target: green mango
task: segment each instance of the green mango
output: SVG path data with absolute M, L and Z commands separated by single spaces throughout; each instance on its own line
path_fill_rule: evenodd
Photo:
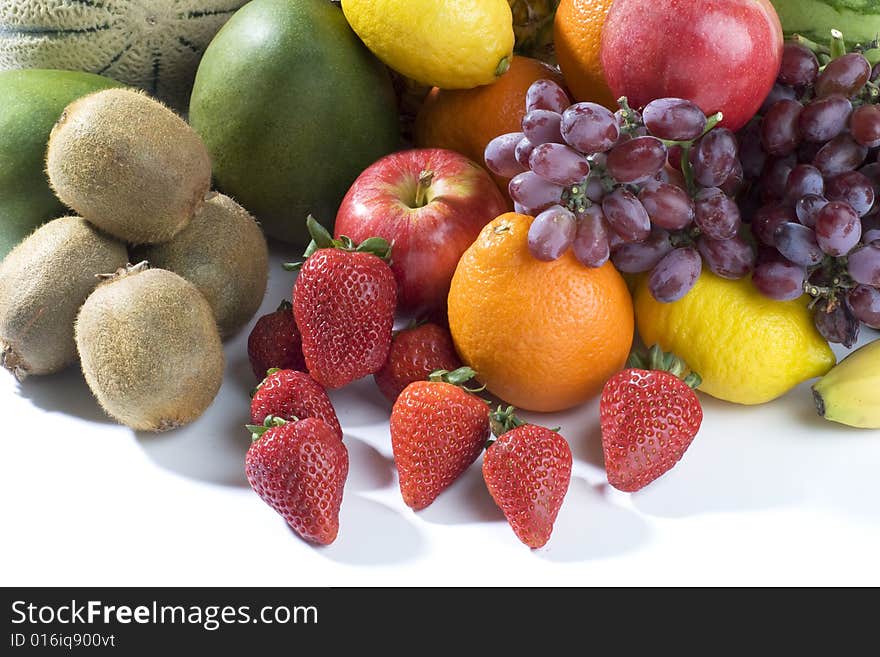
M 78 98 L 96 91 L 121 85 L 113 80 L 92 74 L 70 71 L 35 69 L 0 71 L 0 259 L 4 256 L 19 242 L 41 224 L 65 213 L 64 207 L 51 190 L 45 171 L 45 155 L 50 132 L 66 106 Z
M 199 67 L 190 104 L 189 120 L 206 144 L 213 160 L 216 186 L 256 215 L 268 235 L 289 242 L 304 244 L 309 240 L 305 220 L 310 213 L 331 230 L 341 199 L 359 174 L 376 160 L 399 147 L 399 124 L 393 88 L 387 70 L 369 51 L 350 28 L 341 10 L 326 0 L 253 0 L 240 9 L 223 27 L 207 49 Z

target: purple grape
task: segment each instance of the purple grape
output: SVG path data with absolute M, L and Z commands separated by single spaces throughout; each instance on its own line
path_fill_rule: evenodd
M 845 256 L 858 243 L 861 236 L 861 223 L 855 210 L 845 202 L 837 201 L 831 201 L 816 216 L 815 232 L 818 244 L 826 254 L 833 256 Z
M 515 158 L 518 163 L 522 165 L 524 170 L 529 169 L 529 159 L 531 154 L 535 147 L 536 146 L 525 137 L 519 142 L 518 142 L 515 148 Z
M 843 201 L 849 204 L 860 216 L 864 216 L 872 209 L 875 199 L 875 194 L 872 182 L 862 173 L 855 171 L 851 171 L 837 175 L 828 182 L 825 197 L 832 201 Z
M 702 260 L 696 249 L 689 247 L 681 247 L 673 250 L 666 254 L 653 268 L 648 279 L 648 287 L 655 299 L 664 303 L 670 303 L 678 300 L 685 296 L 692 288 L 699 277 L 702 266 Z
M 798 124 L 802 138 L 807 141 L 823 143 L 839 135 L 845 130 L 852 111 L 852 103 L 846 98 L 840 95 L 833 95 L 817 99 L 805 106 L 799 117 Z
M 798 163 L 807 164 L 811 164 L 820 150 L 824 145 L 824 143 L 803 141 L 800 145 L 797 151 L 796 158 Z
M 858 143 L 869 148 L 874 148 L 880 146 L 880 108 L 876 105 L 863 105 L 854 110 L 850 118 L 850 132 L 854 140 Z
M 601 266 L 608 261 L 610 253 L 609 241 L 602 211 L 600 205 L 592 205 L 580 214 L 575 238 L 572 244 L 572 249 L 575 256 L 585 266 L 596 268 Z
M 871 74 L 871 66 L 865 57 L 859 53 L 850 53 L 835 59 L 828 63 L 816 80 L 814 90 L 817 97 L 824 97 L 834 94 L 840 94 L 847 97 L 853 97 L 862 89 L 869 79 Z
M 810 194 L 803 197 L 797 202 L 795 209 L 798 221 L 803 225 L 810 228 L 815 228 L 816 218 L 820 210 L 829 202 L 823 196 Z
M 604 107 L 595 103 L 585 102 L 574 104 L 563 112 L 561 129 L 565 142 L 582 153 L 589 154 L 604 152 L 608 150 L 617 143 L 620 133 L 617 121 L 612 113 Z
M 550 183 L 531 171 L 527 171 L 517 175 L 509 181 L 508 190 L 511 198 L 528 210 L 528 214 L 539 212 L 560 203 L 564 188 L 560 186 Z
M 806 164 L 799 164 L 791 170 L 785 188 L 785 199 L 789 202 L 793 203 L 804 196 L 809 195 L 823 196 L 825 185 L 822 174 L 816 167 Z
M 791 172 L 797 164 L 796 156 L 790 155 L 779 158 L 770 158 L 767 163 L 761 177 L 761 184 L 763 188 L 765 200 L 772 200 L 777 201 L 782 200 L 785 196 L 787 181 Z
M 634 242 L 624 244 L 615 250 L 611 257 L 613 263 L 618 270 L 625 273 L 639 273 L 649 271 L 668 253 L 673 249 L 668 231 L 654 227 L 648 239 L 642 242 Z
M 782 258 L 760 262 L 756 266 L 752 278 L 752 282 L 761 293 L 770 298 L 780 301 L 787 301 L 799 298 L 803 293 L 803 286 L 806 273 L 804 268 Z
M 862 241 L 866 244 L 879 240 L 880 240 L 880 215 L 876 214 L 872 214 L 862 218 Z
M 707 188 L 700 191 L 695 198 L 695 221 L 704 235 L 712 239 L 721 240 L 729 239 L 736 235 L 741 223 L 740 211 L 736 203 L 718 188 Z
M 763 102 L 759 111 L 760 114 L 766 114 L 773 105 L 783 100 L 795 100 L 797 95 L 794 89 L 788 86 L 776 83 L 772 88 Z
M 825 177 L 831 177 L 849 171 L 855 170 L 864 162 L 868 152 L 867 148 L 857 143 L 847 134 L 842 134 L 825 144 L 816 155 L 812 164 L 817 167 Z
M 544 261 L 552 261 L 558 259 L 571 245 L 574 239 L 577 228 L 576 220 L 574 214 L 562 206 L 555 205 L 537 215 L 529 228 L 528 237 L 529 251 L 534 258 Z
M 516 146 L 525 138 L 522 132 L 505 134 L 495 138 L 487 145 L 484 154 L 484 158 L 488 169 L 495 174 L 506 178 L 510 178 L 527 169 L 516 159 Z
M 875 200 L 880 194 L 880 163 L 874 162 L 875 163 L 868 164 L 858 169 L 859 173 L 863 175 L 871 182 L 875 195 Z
M 815 54 L 805 46 L 792 42 L 787 42 L 784 46 L 780 70 L 778 77 L 778 82 L 792 87 L 812 84 L 816 80 L 819 70 L 819 63 Z
M 749 178 L 758 178 L 763 170 L 767 159 L 761 140 L 761 119 L 748 123 L 737 135 L 739 156 L 745 176 Z
M 700 136 L 706 127 L 707 119 L 702 110 L 693 102 L 677 98 L 665 98 L 651 101 L 644 109 L 642 113 L 643 120 L 650 134 L 661 139 L 676 141 L 690 141 Z
M 769 154 L 779 156 L 794 152 L 801 140 L 799 125 L 799 120 L 803 107 L 797 100 L 781 100 L 772 106 L 765 115 L 762 124 L 762 141 L 765 151 Z
M 796 264 L 805 267 L 811 267 L 820 264 L 825 256 L 817 242 L 814 230 L 799 223 L 791 222 L 786 222 L 779 225 L 775 232 L 775 245 L 782 256 Z
M 529 160 L 531 170 L 543 178 L 558 185 L 569 186 L 580 183 L 590 172 L 590 166 L 588 160 L 582 155 L 567 145 L 552 143 L 546 143 L 535 147 Z
M 732 198 L 736 196 L 742 188 L 744 181 L 744 171 L 739 159 L 736 159 L 734 165 L 734 169 L 725 181 L 719 187 L 726 195 Z
M 522 131 L 532 144 L 539 145 L 545 143 L 563 143 L 563 139 L 560 131 L 562 116 L 555 112 L 548 110 L 541 110 L 539 109 L 526 113 L 522 121 Z
M 692 148 L 690 158 L 696 181 L 704 187 L 712 187 L 720 185 L 729 177 L 734 168 L 738 152 L 737 140 L 732 132 L 724 128 L 715 128 L 701 138 Z
M 530 112 L 537 109 L 548 110 L 561 114 L 568 108 L 571 103 L 570 99 L 566 91 L 554 81 L 547 79 L 540 79 L 531 84 L 527 92 L 526 99 L 526 112 Z
M 588 181 L 585 190 L 585 194 L 593 203 L 601 203 L 607 192 L 601 180 L 595 177 L 591 177 Z
M 636 196 L 624 188 L 620 187 L 604 197 L 602 204 L 602 209 L 607 221 L 615 232 L 627 242 L 636 242 L 646 240 L 650 233 L 651 224 L 650 219 L 644 207 Z
M 838 304 L 830 312 L 820 307 L 816 308 L 814 312 L 814 324 L 821 335 L 830 342 L 842 344 L 848 348 L 852 347 L 858 339 L 860 323 L 850 312 L 845 304 Z
M 850 253 L 848 259 L 848 271 L 852 279 L 857 283 L 876 287 L 880 287 L 880 241 L 874 241 Z
M 733 280 L 742 278 L 753 270 L 755 263 L 755 254 L 750 245 L 739 236 L 724 240 L 714 240 L 703 235 L 698 238 L 697 248 L 711 271 L 720 277 Z
M 623 238 L 614 230 L 605 217 L 603 223 L 609 244 L 610 252 L 613 252 L 624 245 L 630 243 Z M 604 211 L 603 216 L 604 218 Z
M 858 285 L 848 293 L 847 302 L 854 317 L 873 329 L 880 329 L 880 291 L 875 287 L 862 285 Z
M 619 183 L 635 183 L 647 181 L 658 173 L 665 166 L 667 155 L 666 148 L 660 140 L 654 137 L 639 137 L 616 145 L 608 154 L 606 167 L 610 175 Z
M 676 186 L 664 183 L 652 183 L 645 186 L 639 194 L 639 198 L 651 220 L 657 226 L 670 230 L 677 230 L 685 228 L 692 223 L 695 217 L 695 208 L 693 202 L 684 190 Z
M 759 209 L 752 219 L 751 226 L 753 234 L 757 237 L 760 242 L 768 246 L 775 246 L 775 233 L 778 227 L 783 223 L 796 221 L 797 219 L 793 211 L 790 207 L 780 204 L 766 205 Z

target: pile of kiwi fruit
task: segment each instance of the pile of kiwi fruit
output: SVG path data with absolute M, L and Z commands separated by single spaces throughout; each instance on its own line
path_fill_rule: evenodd
M 53 191 L 73 213 L 43 225 L 17 245 L 0 263 L 0 364 L 19 378 L 51 374 L 79 362 L 86 381 L 101 407 L 117 421 L 136 430 L 165 431 L 194 421 L 210 406 L 222 383 L 224 360 L 222 340 L 240 330 L 258 310 L 268 283 L 268 253 L 265 239 L 254 217 L 232 199 L 211 191 L 211 160 L 199 136 L 182 118 L 141 91 L 110 89 L 80 98 L 65 109 L 50 135 L 45 165 Z

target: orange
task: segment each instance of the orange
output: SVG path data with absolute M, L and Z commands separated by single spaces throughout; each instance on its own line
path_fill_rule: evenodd
M 457 151 L 484 167 L 484 149 L 491 140 L 500 135 L 521 130 L 521 124 L 525 111 L 526 93 L 531 84 L 538 79 L 552 79 L 562 85 L 562 76 L 554 69 L 545 63 L 527 57 L 515 56 L 508 71 L 492 84 L 465 90 L 442 90 L 435 87 L 429 94 L 416 118 L 415 133 L 415 144 L 419 147 L 444 148 Z M 508 179 L 494 176 L 499 187 L 506 195 Z
M 526 410 L 552 412 L 576 406 L 598 394 L 607 379 L 623 367 L 631 347 L 634 330 L 633 303 L 625 282 L 610 262 L 595 270 L 579 263 L 570 250 L 556 261 L 544 262 L 533 259 L 528 250 L 527 236 L 533 217 L 508 212 L 489 223 L 462 257 L 454 275 L 448 300 L 449 327 L 456 347 L 464 363 L 476 370 L 480 381 L 495 395 L 510 404 Z
M 577 101 L 590 101 L 602 104 L 613 110 L 618 109 L 617 101 L 607 84 L 600 58 L 603 25 L 613 0 L 561 0 L 554 22 L 554 37 L 557 60 L 570 90 Z

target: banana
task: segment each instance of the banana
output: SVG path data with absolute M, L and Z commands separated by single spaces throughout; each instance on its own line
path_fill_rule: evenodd
M 854 427 L 865 428 L 880 428 L 880 339 L 855 350 L 812 386 L 813 395 L 819 415 L 828 420 Z

